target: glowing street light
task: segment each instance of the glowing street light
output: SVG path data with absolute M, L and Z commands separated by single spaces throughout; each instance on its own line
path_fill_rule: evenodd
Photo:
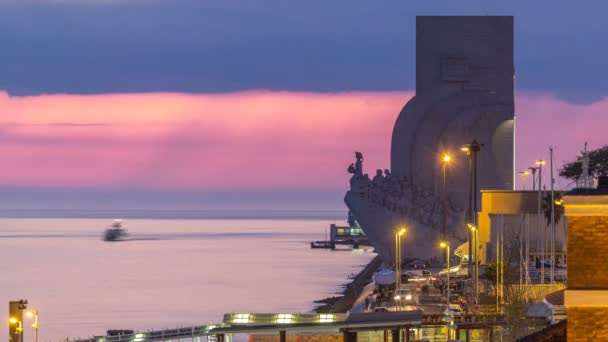
M 470 230 L 473 234 L 474 238 L 473 248 L 474 252 L 474 283 L 475 299 L 475 303 L 478 303 L 479 292 L 478 279 L 478 264 L 479 266 L 478 257 L 478 248 L 479 250 L 478 241 L 478 228 L 471 224 L 467 224 Z
M 401 238 L 407 231 L 406 227 L 402 227 L 395 233 L 395 245 L 396 249 L 395 256 L 396 260 L 395 261 L 395 274 L 396 278 L 395 285 L 395 294 L 394 299 L 396 303 L 397 311 L 399 311 L 399 303 L 400 299 L 399 292 L 401 285 Z
M 527 171 L 523 171 L 519 172 L 519 173 L 522 178 L 522 183 L 523 189 L 525 192 L 526 188 L 526 180 L 527 178 L 531 173 L 526 170 Z
M 543 167 L 546 162 L 540 159 L 535 162 L 536 166 L 537 164 L 539 174 L 538 179 L 538 195 L 537 218 L 537 223 L 539 227 L 539 239 L 536 241 L 540 240 L 540 250 L 541 272 L 541 284 L 544 284 L 544 276 L 545 242 L 545 230 L 543 226 L 542 213 L 541 209 L 542 197 L 542 173 Z M 538 247 L 537 249 L 537 256 L 538 254 Z
M 35 330 L 35 342 L 38 342 L 38 311 L 36 310 L 31 310 L 26 312 L 26 316 L 34 319 L 32 326 Z
M 442 248 L 446 248 L 447 250 L 447 301 L 446 299 L 447 304 L 447 308 L 449 309 L 450 299 L 450 246 L 449 242 L 444 241 L 440 243 L 440 247 Z
M 448 153 L 444 153 L 441 158 L 443 169 L 443 211 L 442 234 L 442 238 L 445 240 L 447 237 L 447 180 L 447 165 L 451 162 L 452 158 Z

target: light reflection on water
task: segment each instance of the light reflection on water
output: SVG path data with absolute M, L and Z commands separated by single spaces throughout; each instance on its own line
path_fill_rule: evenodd
M 111 222 L 106 219 L 29 219 L 0 219 L 0 275 L 0 317 L 5 323 L 8 318 L 8 301 L 23 298 L 40 311 L 40 340 L 45 341 L 104 334 L 107 329 L 129 329 L 144 330 L 218 322 L 226 312 L 308 312 L 314 307 L 312 301 L 337 293 L 349 274 L 354 274 L 372 258 L 374 254 L 346 251 L 310 250 L 309 241 L 322 239 L 326 228 L 333 220 L 305 220 L 301 219 L 279 220 L 222 220 L 218 219 L 176 220 L 126 220 L 125 224 L 134 241 L 104 242 L 100 239 L 102 231 Z M 25 339 L 31 339 L 32 331 L 26 326 Z M 7 335 L 7 327 L 3 323 L 0 334 Z

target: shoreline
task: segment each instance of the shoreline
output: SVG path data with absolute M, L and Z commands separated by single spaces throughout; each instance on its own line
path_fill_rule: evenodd
M 352 280 L 352 281 L 345 285 L 345 288 L 341 295 L 329 297 L 314 301 L 315 304 L 322 304 L 312 310 L 313 312 L 320 313 L 345 313 L 350 310 L 360 295 L 364 287 L 371 282 L 373 273 L 379 269 L 382 263 L 380 256 L 376 255 Z

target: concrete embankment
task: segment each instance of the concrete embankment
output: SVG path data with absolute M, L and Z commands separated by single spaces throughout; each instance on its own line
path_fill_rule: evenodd
M 379 269 L 382 263 L 381 258 L 378 255 L 371 260 L 369 264 L 356 275 L 351 282 L 347 284 L 345 289 L 341 296 L 330 297 L 320 300 L 314 302 L 322 305 L 313 310 L 318 313 L 345 313 L 351 308 L 361 293 L 361 292 L 366 285 L 371 282 L 373 273 Z

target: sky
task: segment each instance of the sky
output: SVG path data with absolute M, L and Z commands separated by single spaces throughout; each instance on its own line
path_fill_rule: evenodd
M 356 149 L 365 152 L 368 171 L 389 166 L 391 131 L 400 109 L 414 95 L 415 15 L 515 15 L 515 36 L 517 141 L 517 169 L 524 169 L 539 158 L 548 159 L 548 146 L 555 146 L 557 164 L 574 158 L 587 140 L 592 148 L 606 144 L 603 130 L 607 127 L 608 47 L 603 43 L 608 33 L 604 18 L 608 3 L 593 0 L 575 5 L 567 1 L 517 1 L 490 3 L 483 1 L 370 1 L 348 0 L 299 2 L 279 0 L 258 1 L 122 0 L 0 0 L 0 205 L 16 208 L 108 206 L 112 198 L 130 198 L 120 204 L 129 207 L 264 207 L 333 209 L 343 208 L 342 199 L 349 177 L 346 171 Z M 568 182 L 559 178 L 557 186 L 568 187 Z

